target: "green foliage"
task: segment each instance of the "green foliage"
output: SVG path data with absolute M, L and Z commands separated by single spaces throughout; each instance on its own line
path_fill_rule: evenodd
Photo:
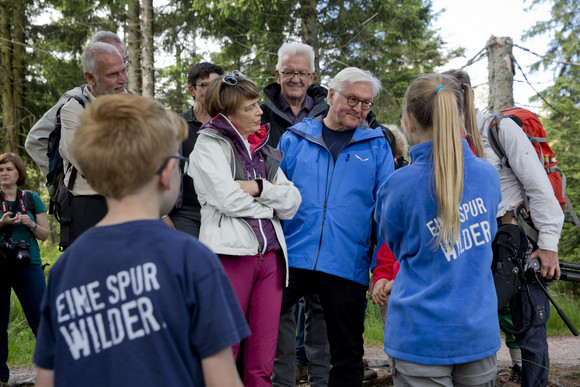
M 35 342 L 34 336 L 28 325 L 23 311 L 14 292 L 12 292 L 10 303 L 10 314 L 8 332 L 9 345 L 8 346 L 9 353 L 8 362 L 9 366 L 22 365 L 30 365 L 32 362 L 32 358 Z
M 566 293 L 555 293 L 551 290 L 550 293 L 554 298 L 558 306 L 565 314 L 578 331 L 580 329 L 580 306 L 577 301 L 578 293 L 574 294 Z M 571 332 L 559 315 L 552 304 L 550 307 L 550 319 L 548 320 L 547 329 L 549 335 L 570 335 Z
M 306 2 L 261 2 L 259 8 L 251 1 L 234 6 L 228 1 L 207 2 L 198 0 L 192 4 L 202 19 L 211 21 L 202 26 L 202 35 L 217 38 L 222 44 L 222 50 L 213 56 L 212 60 L 227 69 L 240 69 L 262 88 L 274 81 L 273 75 L 277 59 L 277 50 L 283 42 L 298 40 L 318 47 L 319 72 L 317 76 L 325 84 L 339 71 L 348 66 L 356 66 L 370 71 L 381 80 L 384 89 L 378 98 L 374 110 L 381 122 L 399 122 L 400 106 L 404 92 L 412 78 L 422 72 L 429 72 L 459 54 L 454 52 L 445 55 L 440 52 L 443 42 L 436 32 L 429 28 L 432 18 L 431 3 L 417 0 L 403 2 L 399 0 L 353 0 L 349 1 L 323 0 L 315 2 L 317 34 L 312 41 L 306 41 L 305 18 L 302 8 L 310 5 Z
M 384 331 L 382 317 L 381 317 L 379 305 L 375 305 L 369 300 L 367 302 L 367 306 L 365 318 L 365 329 L 363 335 L 365 346 L 382 346 L 384 339 Z

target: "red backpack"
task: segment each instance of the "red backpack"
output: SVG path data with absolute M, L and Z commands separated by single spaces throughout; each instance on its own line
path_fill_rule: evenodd
M 532 112 L 526 109 L 514 107 L 500 110 L 502 114 L 495 117 L 490 124 L 489 139 L 491 147 L 498 156 L 503 165 L 510 167 L 509 161 L 499 140 L 498 134 L 499 122 L 506 117 L 511 119 L 522 128 L 536 151 L 539 160 L 542 164 L 553 188 L 554 194 L 560 205 L 563 211 L 566 211 L 567 204 L 574 222 L 578 225 L 580 225 L 565 191 L 566 186 L 565 177 L 558 167 L 558 162 L 546 138 L 546 133 L 538 117 Z M 527 198 L 524 194 L 525 201 L 527 202 Z

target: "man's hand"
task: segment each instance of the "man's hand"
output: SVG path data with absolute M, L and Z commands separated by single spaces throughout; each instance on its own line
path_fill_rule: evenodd
M 554 279 L 559 280 L 561 273 L 559 264 L 558 253 L 553 251 L 541 249 L 537 249 L 531 254 L 531 258 L 538 258 L 540 262 L 541 268 L 540 273 L 540 277 L 544 278 L 548 280 Z

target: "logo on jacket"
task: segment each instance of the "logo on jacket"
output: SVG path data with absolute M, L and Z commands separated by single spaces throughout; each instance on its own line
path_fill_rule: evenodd
M 360 160 L 364 162 L 369 160 L 369 159 L 368 157 L 364 159 L 359 156 L 360 155 L 355 154 L 356 157 Z

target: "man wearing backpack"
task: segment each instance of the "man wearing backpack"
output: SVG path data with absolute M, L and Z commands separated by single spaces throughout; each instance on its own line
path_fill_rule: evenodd
M 49 136 L 55 126 L 56 114 L 59 108 L 65 104 L 71 97 L 82 94 L 81 86 L 78 86 L 64 93 L 56 104 L 43 115 L 34 125 L 30 130 L 27 136 L 25 144 L 25 148 L 27 152 L 40 169 L 45 177 L 49 173 L 48 163 L 48 158 L 47 153 Z M 125 48 L 120 38 L 115 33 L 108 31 L 99 31 L 91 38 L 90 43 L 101 42 L 110 44 L 117 48 L 123 57 L 123 59 L 126 63 L 126 53 Z
M 541 281 L 560 278 L 560 270 L 558 256 L 558 243 L 564 219 L 564 215 L 545 171 L 531 143 L 522 129 L 512 119 L 506 118 L 500 120 L 498 124 L 498 139 L 505 152 L 510 167 L 504 165 L 490 145 L 490 126 L 495 115 L 485 115 L 477 110 L 477 122 L 482 138 L 487 159 L 499 169 L 502 192 L 502 200 L 499 205 L 497 213 L 499 226 L 510 224 L 519 225 L 514 210 L 527 198 L 530 216 L 538 233 L 537 246 L 533 246 L 531 257 L 539 259 Z M 527 288 L 524 283 L 510 303 L 515 330 L 525 331 L 516 335 L 516 341 L 521 349 L 522 363 L 521 386 L 546 386 L 548 382 L 549 360 L 546 327 L 550 309 L 549 299 L 543 291 L 540 282 L 530 281 Z M 530 322 L 532 318 L 531 327 L 524 329 Z M 526 240 L 522 231 L 521 240 Z M 522 250 L 528 247 L 520 244 Z
M 70 217 L 71 221 L 68 235 L 61 229 L 61 246 L 65 248 L 87 229 L 101 220 L 107 212 L 107 206 L 104 197 L 96 193 L 89 185 L 78 168 L 75 158 L 70 151 L 70 147 L 80 123 L 84 108 L 77 99 L 72 98 L 61 109 L 60 115 L 61 121 L 61 137 L 59 150 L 63 159 L 65 175 L 64 182 L 72 195 L 70 199 Z M 127 74 L 123 57 L 115 47 L 107 43 L 97 42 L 88 45 L 81 57 L 81 64 L 88 84 L 83 90 L 83 94 L 90 103 L 100 96 L 109 94 L 126 93 Z

